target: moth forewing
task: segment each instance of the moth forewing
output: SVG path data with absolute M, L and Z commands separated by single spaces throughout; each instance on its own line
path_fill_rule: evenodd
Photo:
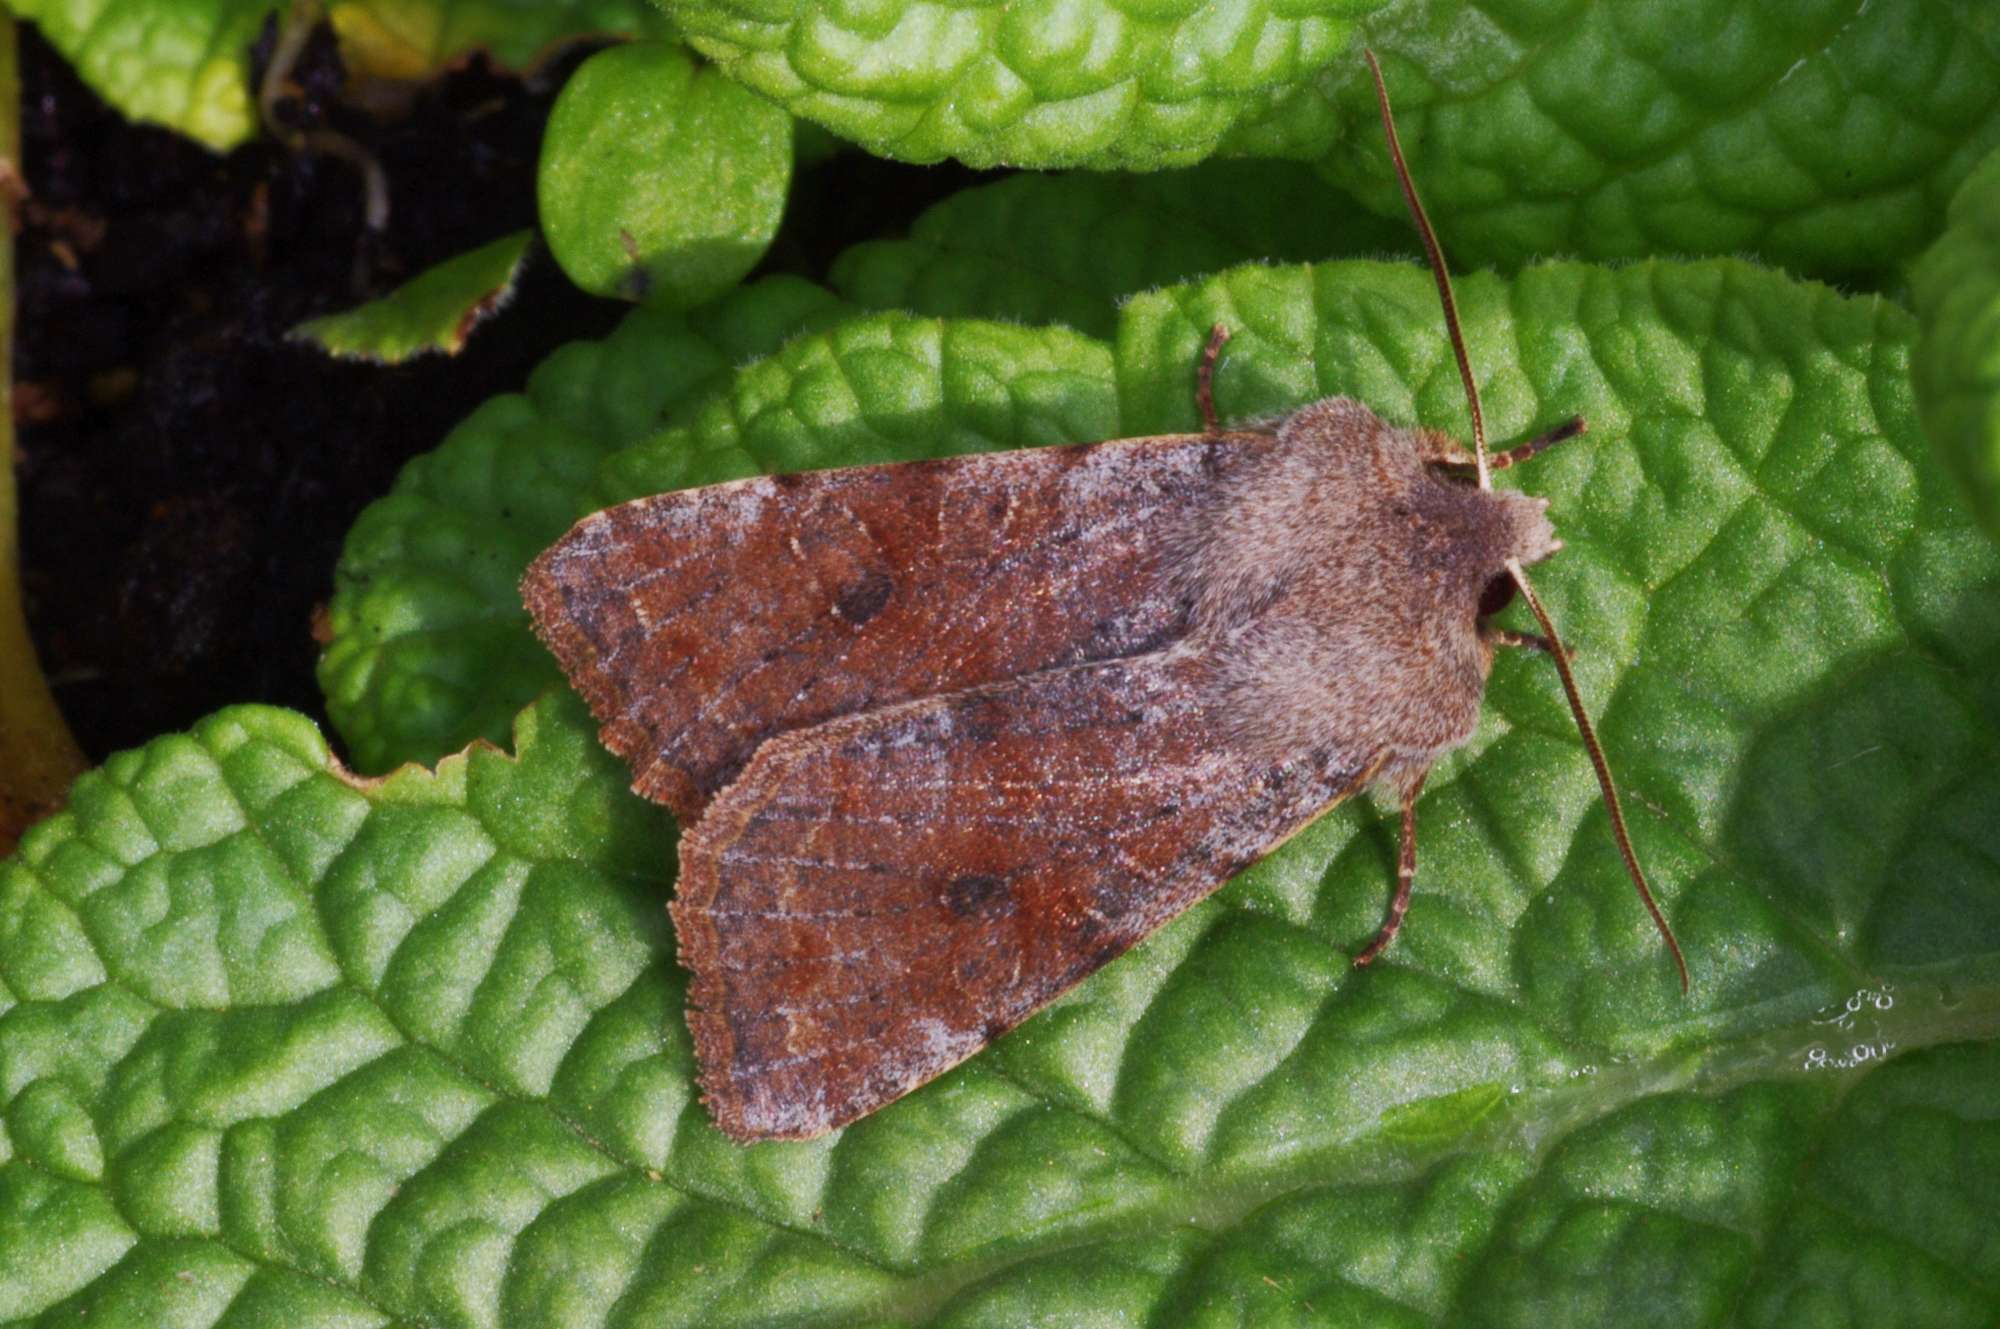
M 1181 609 L 1158 579 L 1160 533 L 1185 522 L 1251 437 L 1176 435 L 751 479 L 641 499 L 588 516 L 531 565 L 522 587 L 534 626 L 592 709 L 606 746 L 633 765 L 636 790 L 693 822 L 766 738 L 844 714 L 1077 662 L 1145 651 L 1178 631 Z
M 1292 763 L 1245 760 L 1207 696 L 1211 660 L 1178 647 L 1125 659 L 1074 666 L 835 720 L 768 741 L 682 843 L 682 887 L 672 907 L 684 962 L 694 975 L 689 1004 L 705 1098 L 725 1131 L 741 1139 L 814 1136 L 881 1106 L 970 1056 L 1211 891 L 1369 778 L 1380 755 L 1328 744 Z

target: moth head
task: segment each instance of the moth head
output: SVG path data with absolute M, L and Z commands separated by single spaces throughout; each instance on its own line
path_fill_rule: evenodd
M 1492 491 L 1492 497 L 1500 504 L 1506 533 L 1507 557 L 1531 567 L 1563 547 L 1548 516 L 1549 499 L 1509 491 Z
M 1597 776 L 1620 854 L 1632 881 L 1674 959 L 1684 993 L 1690 984 L 1681 950 L 1651 892 L 1630 840 L 1610 770 L 1583 703 L 1566 648 L 1527 575 L 1526 567 L 1562 547 L 1546 517 L 1546 501 L 1492 490 L 1481 407 L 1475 378 L 1459 324 L 1456 304 L 1444 259 L 1404 160 L 1381 67 L 1373 51 L 1363 50 L 1373 81 L 1392 165 L 1436 283 L 1446 330 L 1464 386 L 1471 425 L 1473 461 L 1477 487 L 1486 496 L 1504 503 L 1512 549 L 1499 572 L 1484 583 L 1477 615 L 1482 622 L 1502 610 L 1518 592 L 1530 609 L 1544 634 L 1541 639 L 1558 671 L 1563 689 Z
M 1487 491 L 1485 495 L 1497 520 L 1498 531 L 1487 560 L 1474 617 L 1483 623 L 1508 608 L 1518 593 L 1518 585 L 1509 564 L 1534 565 L 1563 547 L 1547 515 L 1547 499 L 1506 491 Z

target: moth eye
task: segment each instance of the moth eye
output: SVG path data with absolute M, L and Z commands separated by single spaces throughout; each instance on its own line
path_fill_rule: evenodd
M 1517 592 L 1517 585 L 1510 573 L 1502 572 L 1488 581 L 1481 594 L 1476 615 L 1481 619 L 1489 618 L 1501 612 L 1513 601 Z

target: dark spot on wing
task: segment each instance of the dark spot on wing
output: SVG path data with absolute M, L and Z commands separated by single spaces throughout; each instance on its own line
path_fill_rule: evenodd
M 1001 877 L 985 874 L 964 874 L 955 878 L 945 887 L 944 901 L 954 915 L 966 917 L 989 910 L 1002 902 L 1011 903 L 1006 882 Z
M 894 589 L 894 582 L 886 573 L 870 572 L 841 590 L 833 607 L 840 618 L 856 626 L 864 624 L 877 615 L 890 599 Z

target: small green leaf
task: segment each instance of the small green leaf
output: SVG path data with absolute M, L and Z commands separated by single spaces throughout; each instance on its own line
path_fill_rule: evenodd
M 1926 428 L 1947 466 L 1958 476 L 1988 530 L 2000 537 L 2000 150 L 1990 155 L 1953 199 L 1948 230 L 1911 270 L 1911 292 L 1924 333 L 1913 361 L 1918 405 Z
M 284 0 L 16 0 L 14 13 L 33 22 L 100 96 L 132 119 L 168 126 L 220 152 L 237 145 L 258 133 L 257 111 L 249 80 L 248 53 L 267 17 L 292 11 Z M 660 19 L 643 0 L 554 0 L 529 7 L 502 0 L 331 0 L 324 9 L 338 36 L 351 73 L 393 79 L 419 79 L 475 48 L 487 51 L 501 64 L 519 68 L 562 37 L 586 34 L 620 35 L 659 30 Z
M 526 230 L 510 234 L 431 268 L 389 294 L 354 309 L 305 321 L 290 332 L 290 338 L 315 343 L 332 355 L 391 364 L 436 351 L 454 356 L 463 346 L 473 328 L 507 303 L 534 235 Z
M 516 585 L 530 558 L 596 505 L 596 469 L 607 454 L 690 412 L 743 361 L 768 352 L 793 333 L 837 318 L 847 308 L 823 289 L 789 278 L 773 278 L 689 315 L 636 310 L 609 339 L 563 347 L 537 369 L 524 392 L 490 399 L 451 432 L 439 448 L 406 466 L 391 492 L 364 511 L 346 541 L 329 610 L 332 638 L 318 668 L 329 711 L 361 769 L 380 772 L 405 761 L 430 761 L 479 737 L 502 740 L 517 709 L 561 677 L 529 632 Z
M 783 110 L 696 62 L 677 44 L 650 41 L 614 48 L 595 55 L 571 76 L 550 115 L 536 184 L 542 225 L 556 259 L 579 287 L 663 308 L 685 308 L 719 296 L 753 267 L 774 235 L 783 210 L 793 159 L 791 121 Z

